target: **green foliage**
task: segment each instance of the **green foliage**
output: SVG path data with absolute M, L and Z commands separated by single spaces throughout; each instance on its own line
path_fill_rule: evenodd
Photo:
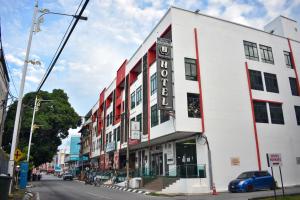
M 71 128 L 75 128 L 80 125 L 81 121 L 79 116 L 72 107 L 68 101 L 68 96 L 62 89 L 55 89 L 50 93 L 42 90 L 38 95 L 39 99 L 50 101 L 42 101 L 38 110 L 35 116 L 35 124 L 39 126 L 39 128 L 35 129 L 33 133 L 31 151 L 31 160 L 35 166 L 51 161 L 57 151 L 57 147 L 61 144 L 61 139 L 68 137 L 68 130 Z M 23 101 L 21 128 L 20 129 L 18 146 L 23 152 L 27 152 L 32 117 L 35 98 L 35 93 L 29 93 L 24 96 Z M 3 145 L 6 152 L 10 152 L 15 117 L 17 102 L 15 102 L 8 110 L 3 138 Z

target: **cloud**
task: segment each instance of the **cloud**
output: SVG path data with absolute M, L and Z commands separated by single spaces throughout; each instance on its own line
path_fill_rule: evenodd
M 300 20 L 299 11 L 295 10 L 300 4 L 300 0 L 276 0 L 272 1 L 256 0 L 251 1 L 245 0 L 208 0 L 203 1 L 197 0 L 92 0 L 83 15 L 88 16 L 88 21 L 80 21 L 76 27 L 52 72 L 42 89 L 47 91 L 56 88 L 62 88 L 68 93 L 71 103 L 80 115 L 84 115 L 96 102 L 100 91 L 109 84 L 115 78 L 117 69 L 124 60 L 130 58 L 135 51 L 168 9 L 172 5 L 194 11 L 199 8 L 202 13 L 258 28 L 262 27 L 271 20 L 281 14 Z M 31 0 L 17 1 L 13 3 L 2 0 L 0 9 L 1 17 L 3 17 L 2 32 L 7 61 L 12 66 L 11 71 L 15 77 L 17 87 L 20 80 L 24 54 L 26 47 L 32 14 L 33 4 Z M 42 67 L 29 66 L 26 87 L 26 92 L 36 89 L 48 66 L 69 23 L 72 18 L 50 15 L 45 15 L 45 21 L 41 26 L 42 31 L 33 36 L 31 53 L 30 58 L 42 61 Z M 71 14 L 75 12 L 80 0 L 41 0 L 41 7 L 54 11 Z
M 11 54 L 6 54 L 5 57 L 6 61 L 18 66 L 23 66 L 24 62 L 24 61 L 18 58 Z

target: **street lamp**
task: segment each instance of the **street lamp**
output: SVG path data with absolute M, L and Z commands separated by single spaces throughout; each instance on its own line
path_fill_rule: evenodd
M 31 125 L 30 134 L 29 142 L 28 147 L 27 158 L 27 162 L 29 162 L 30 151 L 31 147 L 32 134 L 34 130 L 35 129 L 39 127 L 38 125 L 34 124 L 36 110 L 37 112 L 41 102 L 49 102 L 54 100 L 42 100 L 38 99 L 38 98 L 36 95 L 34 106 L 32 121 Z
M 22 75 L 19 93 L 19 98 L 17 106 L 16 114 L 12 139 L 12 143 L 11 147 L 10 158 L 8 168 L 8 172 L 12 177 L 14 173 L 14 155 L 16 148 L 17 139 L 19 127 L 20 118 L 22 103 L 26 76 L 28 64 L 28 60 L 31 47 L 31 43 L 35 24 L 36 18 L 38 11 L 38 0 L 35 0 L 34 14 L 33 15 L 31 27 L 27 47 L 24 64 L 23 66 Z M 12 180 L 9 189 L 9 194 L 11 194 L 12 184 Z
M 88 18 L 88 17 L 76 15 L 65 14 L 65 13 L 52 12 L 48 9 L 42 9 L 38 11 L 41 13 L 42 13 L 38 18 L 36 23 L 35 32 L 37 32 L 41 31 L 40 26 L 40 24 L 44 22 L 44 20 L 43 16 L 47 14 L 52 14 L 57 15 L 68 16 L 76 18 L 82 20 L 87 20 Z
M 38 21 L 39 22 L 36 21 L 37 15 L 39 11 L 38 6 L 38 0 L 35 0 L 34 10 L 30 31 L 25 57 L 24 63 L 22 71 L 22 75 L 20 84 L 19 95 L 16 112 L 14 126 L 13 134 L 12 139 L 10 157 L 8 167 L 8 175 L 9 173 L 12 177 L 14 173 L 14 155 L 16 148 L 17 144 L 17 140 L 19 129 L 20 116 L 21 112 L 23 96 L 25 83 L 26 76 L 29 60 L 29 55 L 31 47 L 33 32 L 37 32 L 41 29 L 39 29 L 39 24 L 43 21 L 41 17 Z M 78 19 L 88 19 L 84 17 L 83 18 L 76 15 L 72 16 Z M 11 181 L 9 189 L 9 194 L 11 194 L 12 185 L 12 181 Z M 87 0 L 84 7 L 83 8 L 87 5 L 88 1 Z M 82 10 L 80 14 L 81 15 L 83 11 L 84 10 Z M 54 14 L 59 14 L 57 13 L 51 13 Z M 60 14 L 63 15 L 67 15 L 65 14 Z

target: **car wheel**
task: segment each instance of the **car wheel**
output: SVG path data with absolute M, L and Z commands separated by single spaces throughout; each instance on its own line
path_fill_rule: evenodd
M 247 185 L 246 188 L 246 192 L 252 192 L 254 189 L 253 185 Z

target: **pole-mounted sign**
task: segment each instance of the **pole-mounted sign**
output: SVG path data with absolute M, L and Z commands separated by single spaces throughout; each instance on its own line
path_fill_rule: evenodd
M 278 166 L 282 166 L 282 163 L 281 154 L 277 153 L 268 153 L 267 156 L 268 166 L 271 167 Z
M 156 52 L 157 60 L 157 85 L 158 91 L 157 93 L 158 109 L 163 110 L 173 110 L 173 102 L 172 81 L 172 47 L 171 40 L 164 38 L 157 38 Z
M 282 190 L 283 197 L 285 194 L 284 185 L 283 183 L 281 167 L 282 165 L 282 158 L 280 153 L 268 153 L 266 154 L 267 158 L 268 167 L 271 167 L 271 172 L 274 179 L 274 176 L 273 167 L 278 167 L 279 169 L 281 182 Z M 276 184 L 274 187 L 274 196 L 276 200 Z

